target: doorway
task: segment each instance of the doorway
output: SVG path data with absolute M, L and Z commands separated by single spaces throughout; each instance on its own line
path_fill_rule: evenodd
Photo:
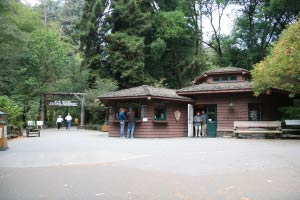
M 206 112 L 208 120 L 207 121 L 207 137 L 216 137 L 217 135 L 217 105 L 215 104 L 211 104 L 209 105 L 196 105 L 194 111 L 194 113 L 200 112 L 200 113 L 204 110 Z
M 204 108 L 208 117 L 207 126 L 207 136 L 210 137 L 216 137 L 217 135 L 217 105 L 206 105 Z

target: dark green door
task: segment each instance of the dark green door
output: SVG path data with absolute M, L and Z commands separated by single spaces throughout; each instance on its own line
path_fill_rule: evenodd
M 207 136 L 210 137 L 216 137 L 217 133 L 217 105 L 206 105 L 205 108 L 208 118 L 207 125 Z

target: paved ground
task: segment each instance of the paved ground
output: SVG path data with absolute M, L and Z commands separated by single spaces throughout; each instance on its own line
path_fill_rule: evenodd
M 125 199 L 146 200 L 260 200 L 300 200 L 300 140 L 260 139 L 184 138 L 162 139 L 129 139 L 110 138 L 104 133 L 96 131 L 73 130 L 69 131 L 59 131 L 52 129 L 42 130 L 40 138 L 34 137 L 9 140 L 9 150 L 0 152 L 0 199 L 7 200 L 26 200 L 45 199 L 54 200 L 58 199 L 75 200 L 88 199 L 121 200 Z

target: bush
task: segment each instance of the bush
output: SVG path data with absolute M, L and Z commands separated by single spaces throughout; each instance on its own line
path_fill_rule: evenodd
M 0 96 L 0 110 L 3 112 L 7 113 L 7 123 L 13 125 L 21 127 L 23 124 L 22 119 L 21 121 L 22 114 L 21 109 L 14 101 L 10 99 L 6 96 Z

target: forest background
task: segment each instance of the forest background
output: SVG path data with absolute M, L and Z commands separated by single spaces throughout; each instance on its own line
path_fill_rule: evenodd
M 192 80 L 206 70 L 214 68 L 231 66 L 252 70 L 255 65 L 263 65 L 263 59 L 267 56 L 272 55 L 272 50 L 283 30 L 296 21 L 300 10 L 300 2 L 292 0 L 42 0 L 33 7 L 18 0 L 1 0 L 0 8 L 0 108 L 4 111 L 9 113 L 8 122 L 21 126 L 28 120 L 39 120 L 40 110 L 47 110 L 44 120 L 50 126 L 54 125 L 55 119 L 58 114 L 66 115 L 68 111 L 75 117 L 79 117 L 80 108 L 74 107 L 55 107 L 45 106 L 47 102 L 58 98 L 46 94 L 65 92 L 71 93 L 86 92 L 86 122 L 94 124 L 105 118 L 102 111 L 106 109 L 100 102 L 95 100 L 97 96 L 106 92 L 137 86 L 144 84 L 178 89 L 192 84 Z M 230 35 L 222 34 L 222 20 L 229 6 L 238 8 Z M 212 32 L 208 35 L 203 35 L 203 18 L 208 20 Z M 258 93 L 269 85 L 264 82 L 257 81 Z M 59 100 L 70 100 L 70 96 L 60 96 Z M 295 78 L 298 82 L 299 68 Z M 299 90 L 299 82 L 296 86 Z

